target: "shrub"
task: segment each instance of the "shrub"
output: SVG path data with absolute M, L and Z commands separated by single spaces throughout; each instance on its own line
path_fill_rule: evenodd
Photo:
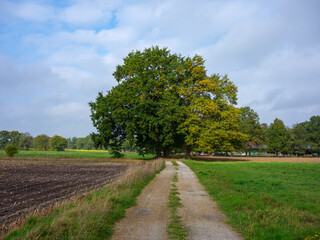
M 18 148 L 15 146 L 11 144 L 8 144 L 7 146 L 6 144 L 5 151 L 7 155 L 7 156 L 12 157 L 16 154 L 18 153 Z

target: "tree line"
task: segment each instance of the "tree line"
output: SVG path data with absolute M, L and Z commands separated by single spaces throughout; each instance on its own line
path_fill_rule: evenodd
M 269 126 L 265 123 L 260 124 L 258 114 L 249 107 L 241 108 L 240 121 L 240 128 L 243 133 L 247 135 L 246 140 L 243 144 L 241 150 L 250 155 L 251 151 L 256 153 L 265 152 L 271 153 L 277 155 L 292 155 L 301 156 L 306 154 L 319 156 L 320 150 L 320 116 L 313 116 L 308 120 L 290 127 L 286 127 L 283 121 L 277 118 L 272 122 Z
M 94 149 L 94 145 L 90 135 L 82 138 L 75 137 L 71 138 L 64 138 L 61 136 L 56 135 L 52 137 L 47 136 L 46 134 L 42 134 L 35 137 L 31 136 L 31 134 L 27 132 L 23 133 L 16 131 L 10 131 L 2 130 L 0 133 L 0 150 L 4 150 L 7 145 L 12 145 L 17 148 L 21 150 L 28 150 L 32 149 L 41 150 L 49 150 L 49 149 L 58 151 L 62 151 L 67 148 L 70 149 L 82 149 L 89 150 Z
M 91 110 L 91 119 L 98 132 L 91 134 L 95 147 L 110 148 L 115 157 L 120 156 L 123 146 L 134 146 L 140 154 L 155 153 L 157 157 L 166 157 L 173 152 L 186 152 L 186 158 L 190 157 L 190 151 L 203 152 L 225 152 L 243 151 L 249 154 L 253 151 L 288 154 L 290 153 L 299 155 L 314 152 L 319 153 L 319 116 L 314 116 L 307 122 L 295 125 L 292 129 L 286 128 L 283 122 L 277 118 L 271 125 L 260 124 L 258 114 L 248 107 L 237 108 L 237 88 L 227 75 L 222 76 L 218 74 L 208 75 L 202 56 L 184 57 L 178 54 L 173 54 L 166 48 L 160 48 L 156 46 L 140 51 L 134 51 L 128 54 L 123 60 L 123 64 L 117 66 L 113 76 L 119 83 L 104 95 L 101 91 L 95 101 L 89 103 Z

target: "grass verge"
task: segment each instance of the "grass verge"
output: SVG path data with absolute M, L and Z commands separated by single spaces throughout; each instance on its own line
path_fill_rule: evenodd
M 169 239 L 179 240 L 186 239 L 188 235 L 188 233 L 187 229 L 183 226 L 181 222 L 181 218 L 178 214 L 178 209 L 183 206 L 182 205 L 180 201 L 179 193 L 177 187 L 174 183 L 178 182 L 178 177 L 176 172 L 172 180 L 174 182 L 171 186 L 173 187 L 170 190 L 169 200 L 168 207 L 170 211 L 170 215 L 169 219 L 168 230 Z
M 252 162 L 246 163 L 211 163 L 188 161 L 184 161 L 196 174 L 210 195 L 217 201 L 220 208 L 227 216 L 231 225 L 247 239 L 305 239 L 316 235 L 320 228 L 320 163 L 256 163 Z
M 19 229 L 15 229 L 0 238 L 7 239 L 109 239 L 112 234 L 114 223 L 124 217 L 126 209 L 130 207 L 135 206 L 137 198 L 141 191 L 154 177 L 159 172 L 164 168 L 164 164 L 162 160 L 154 160 L 132 168 L 120 179 L 113 184 L 98 191 L 92 192 L 73 201 L 66 202 L 59 207 L 54 209 L 48 210 L 46 214 L 33 215 L 27 219 Z

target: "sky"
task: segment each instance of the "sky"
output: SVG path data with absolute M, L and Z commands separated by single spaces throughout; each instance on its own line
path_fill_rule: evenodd
M 249 106 L 259 114 L 260 122 L 270 124 L 276 118 L 283 120 L 288 127 L 320 114 L 320 0 L 314 0 L 148 0 L 36 0 L 30 1 L 0 0 L 0 130 L 28 132 L 34 137 L 40 134 L 57 135 L 65 137 L 83 137 L 95 131 L 90 118 L 90 109 L 88 102 L 95 101 L 99 91 L 105 93 L 117 84 L 112 75 L 116 68 L 131 51 L 143 50 L 152 46 L 167 47 L 171 52 L 188 56 L 201 55 L 205 60 L 208 75 L 216 73 L 228 76 L 238 87 L 238 107 Z

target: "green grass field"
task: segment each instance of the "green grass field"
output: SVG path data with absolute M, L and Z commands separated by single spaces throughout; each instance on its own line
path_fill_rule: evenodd
M 277 163 L 273 162 L 263 163 L 226 163 L 218 162 L 212 163 L 189 161 L 184 161 L 196 174 L 203 185 L 229 219 L 229 223 L 247 239 L 270 239 L 274 240 L 279 239 L 312 239 L 320 239 L 315 235 L 320 232 L 320 163 Z
M 20 150 L 18 154 L 15 155 L 15 157 L 20 157 L 41 158 L 110 158 L 113 156 L 109 153 L 104 151 L 60 151 L 62 152 L 56 151 L 30 151 Z M 138 155 L 138 153 L 130 152 L 124 154 L 124 158 L 130 159 L 147 160 L 154 158 L 154 155 L 151 154 L 143 156 Z M 6 151 L 1 150 L 0 152 L 0 156 L 4 157 L 7 156 L 5 152 Z

